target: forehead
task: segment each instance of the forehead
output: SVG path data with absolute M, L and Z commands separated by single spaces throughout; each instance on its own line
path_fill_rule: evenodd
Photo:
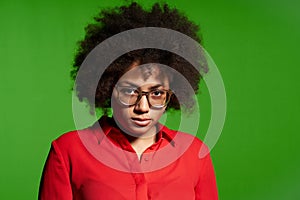
M 159 84 L 164 86 L 168 86 L 169 84 L 169 80 L 168 78 L 162 69 L 162 68 L 156 65 L 152 64 L 147 64 L 143 65 L 139 65 L 141 66 L 135 65 L 131 66 L 121 77 L 118 82 L 119 83 L 125 83 L 137 86 L 138 87 L 149 84 Z

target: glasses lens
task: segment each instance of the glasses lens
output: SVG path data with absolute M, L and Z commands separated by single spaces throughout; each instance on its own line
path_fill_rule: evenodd
M 124 87 L 120 87 L 119 85 L 118 89 L 118 93 L 120 102 L 123 104 L 128 106 L 135 105 L 142 95 L 146 95 L 151 106 L 154 107 L 159 108 L 163 107 L 168 103 L 170 96 L 168 91 L 164 90 L 160 90 L 158 89 L 147 92 L 139 92 L 136 88 Z
M 119 87 L 119 99 L 121 102 L 122 103 L 126 105 L 134 105 L 136 102 L 138 98 L 139 93 L 135 88 L 123 87 Z
M 151 91 L 148 96 L 149 102 L 152 105 L 150 106 L 157 107 L 161 107 L 165 106 L 168 100 L 168 92 L 164 90 L 153 90 L 155 91 Z

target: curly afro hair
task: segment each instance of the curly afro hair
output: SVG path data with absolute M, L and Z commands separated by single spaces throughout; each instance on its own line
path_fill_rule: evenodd
M 180 83 L 180 79 L 174 73 L 170 79 L 170 86 L 176 85 L 176 96 L 173 95 L 168 105 L 168 109 L 173 109 L 178 110 L 182 106 L 187 110 L 193 109 L 194 103 L 194 93 L 198 92 L 198 86 L 202 75 L 186 60 L 180 56 L 168 51 L 150 48 L 140 49 L 129 52 L 121 56 L 109 65 L 99 80 L 96 92 L 89 87 L 89 76 L 93 76 L 93 70 L 84 73 L 84 81 L 76 82 L 75 90 L 80 101 L 86 100 L 90 106 L 102 109 L 106 115 L 107 110 L 111 105 L 111 97 L 113 89 L 118 80 L 134 62 L 140 65 L 150 63 L 158 63 L 166 65 L 172 68 L 181 74 L 189 83 L 193 89 L 192 93 L 188 91 L 184 85 Z M 144 9 L 139 3 L 134 2 L 127 5 L 110 9 L 103 10 L 94 18 L 95 22 L 89 25 L 85 28 L 86 34 L 84 39 L 79 42 L 79 47 L 74 60 L 73 70 L 71 72 L 72 79 L 75 80 L 81 65 L 89 53 L 99 44 L 110 37 L 127 30 L 144 27 L 158 27 L 170 29 L 180 32 L 190 37 L 201 44 L 202 40 L 199 35 L 199 27 L 175 8 L 171 8 L 166 4 L 155 3 L 150 10 Z M 205 59 L 200 62 L 201 71 L 207 72 L 207 65 Z

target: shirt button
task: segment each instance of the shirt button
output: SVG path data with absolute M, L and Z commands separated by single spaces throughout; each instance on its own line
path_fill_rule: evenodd
M 149 159 L 150 158 L 146 157 L 145 156 L 144 161 L 149 161 Z

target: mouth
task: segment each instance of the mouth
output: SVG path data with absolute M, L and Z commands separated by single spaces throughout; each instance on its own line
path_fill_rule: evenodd
M 140 126 L 142 127 L 147 126 L 151 123 L 152 120 L 148 118 L 131 118 L 131 119 L 135 125 Z

